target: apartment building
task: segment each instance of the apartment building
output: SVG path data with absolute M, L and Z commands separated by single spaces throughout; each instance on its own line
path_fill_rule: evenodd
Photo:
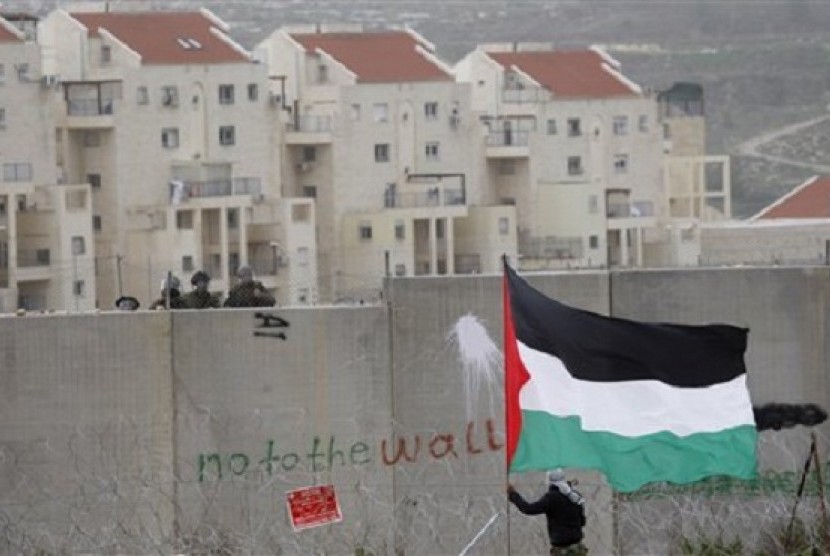
M 288 194 L 317 200 L 320 286 L 326 300 L 376 298 L 382 276 L 429 276 L 476 272 L 499 272 L 501 254 L 516 255 L 516 207 L 506 205 L 484 191 L 484 137 L 477 115 L 471 109 L 471 85 L 454 81 L 452 69 L 435 57 L 433 45 L 412 30 L 366 32 L 355 26 L 305 26 L 277 30 L 256 48 L 269 67 L 274 102 L 282 107 L 286 120 L 283 178 Z
M 660 213 L 667 216 L 661 229 L 653 233 L 660 240 L 654 242 L 653 257 L 652 261 L 675 266 L 697 265 L 701 259 L 701 228 L 707 224 L 731 220 L 731 182 L 730 159 L 728 155 L 708 155 L 706 149 L 705 105 L 702 87 L 698 84 L 680 82 L 657 95 L 661 122 L 663 127 L 665 156 L 664 171 L 668 205 L 661 208 Z
M 592 266 L 642 266 L 646 258 L 646 231 L 657 225 L 658 208 L 664 203 L 662 133 L 655 99 L 620 73 L 620 64 L 601 49 L 555 50 L 548 44 L 512 44 L 482 45 L 458 62 L 455 68 L 457 79 L 472 85 L 473 110 L 480 112 L 487 128 L 485 181 L 492 202 L 516 204 L 519 222 L 519 248 L 522 269 Z
M 95 274 L 95 253 L 92 238 L 90 187 L 76 180 L 74 185 L 59 179 L 56 170 L 55 114 L 51 108 L 52 82 L 43 76 L 39 47 L 25 28 L 20 28 L 0 17 L 0 163 L 2 170 L 0 177 L 0 312 L 9 312 L 17 309 L 40 310 L 60 309 L 82 311 L 94 308 L 96 283 Z
M 222 293 L 232 286 L 235 268 L 251 264 L 258 279 L 275 293 L 279 303 L 308 303 L 316 297 L 315 212 L 312 200 L 283 198 L 280 189 L 280 160 L 274 154 L 282 136 L 275 122 L 280 114 L 270 101 L 267 69 L 230 37 L 228 25 L 210 12 L 68 12 L 59 8 L 45 17 L 38 34 L 43 50 L 44 78 L 58 88 L 57 163 L 63 180 L 91 184 L 95 247 L 99 262 L 97 296 L 100 307 L 109 307 L 120 294 L 134 295 L 146 303 L 158 296 L 160 280 L 171 270 L 185 283 L 194 270 L 204 269 L 213 277 L 211 288 Z

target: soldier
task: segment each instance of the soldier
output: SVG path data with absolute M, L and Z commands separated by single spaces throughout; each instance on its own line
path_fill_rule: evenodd
M 183 309 L 187 308 L 181 295 L 180 290 L 180 282 L 178 278 L 171 275 L 168 285 L 168 278 L 163 279 L 161 283 L 161 297 L 152 303 L 149 310 L 168 309 Z M 169 308 L 168 305 L 168 289 L 169 291 Z
M 230 290 L 227 298 L 224 303 L 224 307 L 270 307 L 274 306 L 276 302 L 273 296 L 271 296 L 261 282 L 253 280 L 253 274 L 252 269 L 248 266 L 241 266 L 236 273 L 239 283 Z
M 199 270 L 192 275 L 191 280 L 191 284 L 194 289 L 183 297 L 184 301 L 187 308 L 192 309 L 219 308 L 220 304 L 219 298 L 215 295 L 211 294 L 209 290 L 210 277 L 205 271 Z
M 115 302 L 115 306 L 117 310 L 122 311 L 133 311 L 137 310 L 140 306 L 140 302 L 134 297 L 130 296 L 120 296 Z

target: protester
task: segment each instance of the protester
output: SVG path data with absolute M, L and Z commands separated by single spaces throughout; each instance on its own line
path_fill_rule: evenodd
M 199 270 L 192 275 L 191 280 L 191 284 L 194 289 L 183 297 L 186 308 L 193 309 L 220 308 L 220 299 L 209 291 L 210 276 L 205 271 Z
M 587 550 L 581 543 L 583 536 L 582 530 L 586 523 L 584 508 L 584 500 L 581 494 L 572 488 L 571 483 L 567 481 L 561 469 L 548 471 L 546 477 L 549 488 L 547 492 L 535 502 L 528 503 L 509 483 L 507 487 L 508 498 L 517 508 L 521 512 L 527 515 L 546 514 L 547 527 L 551 548 L 550 552 L 551 556 L 558 556 L 586 554 Z
M 140 306 L 140 302 L 134 297 L 130 296 L 120 296 L 115 302 L 115 306 L 117 310 L 122 311 L 133 311 L 137 310 Z
M 150 310 L 165 309 L 183 309 L 187 308 L 180 292 L 180 282 L 177 277 L 171 275 L 168 283 L 168 277 L 161 281 L 161 294 L 160 298 L 153 302 L 150 307 Z M 169 308 L 168 305 L 168 295 L 169 297 Z
M 224 303 L 224 307 L 269 307 L 274 306 L 276 302 L 273 296 L 270 295 L 262 283 L 253 279 L 253 274 L 252 269 L 248 266 L 241 266 L 236 273 L 239 283 L 231 289 Z

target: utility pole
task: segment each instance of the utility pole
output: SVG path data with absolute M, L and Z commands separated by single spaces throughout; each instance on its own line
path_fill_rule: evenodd
M 118 291 L 118 297 L 124 296 L 123 295 L 122 281 L 121 262 L 123 257 L 119 254 L 116 254 L 116 264 Z

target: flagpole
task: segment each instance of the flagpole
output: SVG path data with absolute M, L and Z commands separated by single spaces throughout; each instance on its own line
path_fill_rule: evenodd
M 504 391 L 503 396 L 504 404 L 504 420 L 505 440 L 509 429 L 509 414 L 507 405 L 507 358 L 503 355 L 504 375 L 504 380 L 503 385 Z M 505 496 L 506 533 L 507 537 L 507 554 L 510 553 L 511 530 L 510 523 L 510 506 L 509 497 Z M 502 259 L 503 266 L 502 287 L 502 292 L 503 304 L 508 303 L 507 292 L 507 255 L 503 252 Z M 506 494 L 509 483 L 509 447 L 505 442 L 505 483 L 503 487 Z M 503 307 L 503 354 L 505 353 L 507 342 L 507 335 L 506 324 L 504 321 L 504 313 L 507 307 Z

